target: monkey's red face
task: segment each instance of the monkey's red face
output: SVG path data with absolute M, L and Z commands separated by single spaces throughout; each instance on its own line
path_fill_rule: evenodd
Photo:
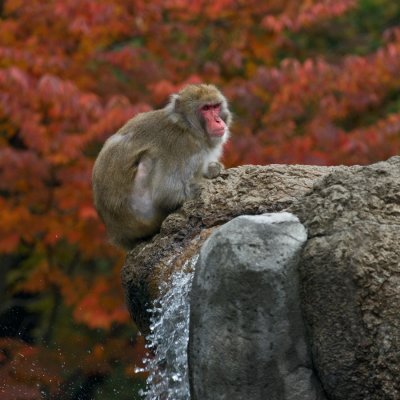
M 205 122 L 205 126 L 208 134 L 212 137 L 221 137 L 225 134 L 226 128 L 226 124 L 220 115 L 221 111 L 221 104 L 205 104 L 200 110 L 201 114 L 203 117 Z

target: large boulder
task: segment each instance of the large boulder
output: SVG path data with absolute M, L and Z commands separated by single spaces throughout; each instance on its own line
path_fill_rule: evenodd
M 400 157 L 395 157 L 387 161 L 364 167 L 357 167 L 332 173 L 317 183 L 311 191 L 291 207 L 291 211 L 298 215 L 308 230 L 309 237 L 304 250 L 300 266 L 302 289 L 301 293 L 304 315 L 310 337 L 314 363 L 329 399 L 336 400 L 400 400 Z
M 170 215 L 164 222 L 158 235 L 138 245 L 128 253 L 122 272 L 122 281 L 125 289 L 127 304 L 133 319 L 143 333 L 149 333 L 149 304 L 160 295 L 160 283 L 167 281 L 173 272 L 181 270 L 187 261 L 200 251 L 202 244 L 217 227 L 240 215 L 280 211 L 288 207 L 310 190 L 315 182 L 328 173 L 347 168 L 345 167 L 327 167 L 296 165 L 273 165 L 269 166 L 244 166 L 223 171 L 218 178 L 204 181 L 200 198 L 186 202 L 177 212 Z
M 219 178 L 205 182 L 200 198 L 186 203 L 178 212 L 171 214 L 164 222 L 160 233 L 150 240 L 137 246 L 128 254 L 122 274 L 129 308 L 135 321 L 144 333 L 148 332 L 149 320 L 147 311 L 150 303 L 160 295 L 160 282 L 167 281 L 173 272 L 181 270 L 200 250 L 207 238 L 221 225 L 242 214 L 257 214 L 286 210 L 296 215 L 307 229 L 309 238 L 306 243 L 299 262 L 300 288 L 303 315 L 308 335 L 314 366 L 327 398 L 331 400 L 400 400 L 400 156 L 390 160 L 365 167 L 345 167 L 271 166 L 265 167 L 247 166 L 224 171 Z M 249 318 L 258 316 L 249 308 Z M 258 282 L 252 281 L 256 291 Z
M 305 337 L 305 332 L 299 302 L 299 283 L 297 265 L 302 247 L 307 237 L 305 230 L 296 217 L 288 213 L 273 213 L 257 216 L 243 216 L 234 219 L 214 232 L 202 247 L 196 268 L 190 298 L 189 375 L 192 400 L 216 400 L 220 399 L 239 400 L 316 400 L 325 398 L 313 372 Z

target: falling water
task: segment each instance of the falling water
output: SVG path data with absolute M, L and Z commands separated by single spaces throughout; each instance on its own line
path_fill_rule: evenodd
M 194 269 L 198 256 L 196 256 L 187 262 L 181 271 L 174 273 L 168 283 L 164 283 L 160 289 L 161 297 L 154 302 L 153 307 L 150 311 L 152 315 L 150 329 L 151 333 L 146 338 L 148 349 L 153 353 L 153 357 L 146 357 L 143 361 L 145 365 L 145 369 L 137 369 L 138 372 L 145 371 L 149 373 L 146 383 L 146 390 L 140 393 L 145 400 L 190 400 L 188 377 L 188 368 L 187 349 L 189 334 L 189 295 L 191 287 Z

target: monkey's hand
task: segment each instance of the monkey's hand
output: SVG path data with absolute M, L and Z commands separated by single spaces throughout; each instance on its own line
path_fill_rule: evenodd
M 223 166 L 221 163 L 217 162 L 210 162 L 204 175 L 206 178 L 211 179 L 215 178 L 220 175 L 221 171 L 223 170 Z

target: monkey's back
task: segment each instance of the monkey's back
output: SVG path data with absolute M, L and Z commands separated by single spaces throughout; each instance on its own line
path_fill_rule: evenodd
M 126 123 L 117 133 L 123 136 L 128 136 L 130 144 L 134 149 L 141 149 L 151 151 L 155 157 L 167 153 L 173 156 L 176 152 L 178 159 L 183 158 L 177 154 L 187 153 L 186 154 L 194 153 L 205 146 L 201 142 L 201 137 L 197 137 L 178 123 L 173 121 L 170 115 L 163 109 L 152 111 L 138 114 Z
M 114 243 L 127 247 L 132 246 L 136 239 L 152 235 L 157 231 L 166 214 L 164 210 L 159 210 L 152 224 L 146 225 L 136 218 L 131 209 L 133 187 L 138 165 L 143 157 L 148 157 L 155 161 L 152 173 L 153 181 L 157 181 L 156 175 L 165 175 L 173 177 L 180 170 L 185 171 L 187 160 L 203 148 L 198 139 L 173 122 L 164 110 L 156 110 L 136 115 L 106 141 L 96 160 L 93 170 L 92 181 L 95 206 L 107 228 L 109 236 Z

